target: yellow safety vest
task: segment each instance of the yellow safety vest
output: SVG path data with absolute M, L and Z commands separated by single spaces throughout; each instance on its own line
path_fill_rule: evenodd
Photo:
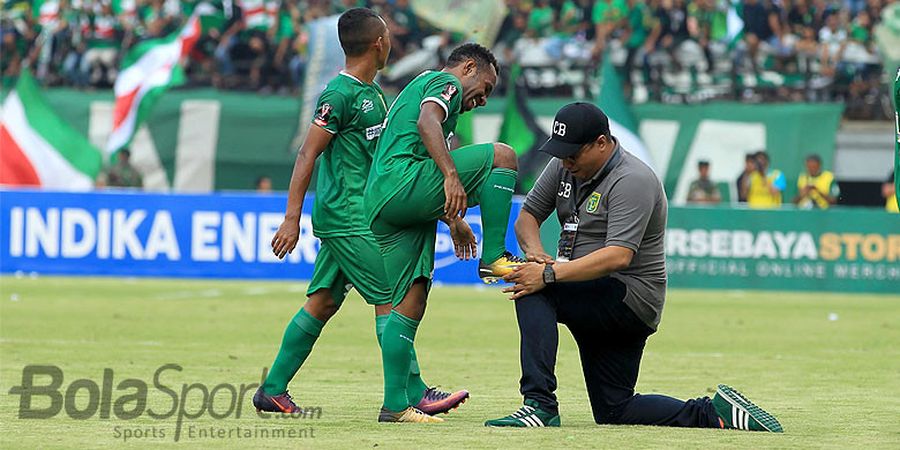
M 822 171 L 819 175 L 814 177 L 805 173 L 800 175 L 797 182 L 798 190 L 802 190 L 805 186 L 814 186 L 818 191 L 812 191 L 805 197 L 800 199 L 799 206 L 803 208 L 812 208 L 814 205 L 821 209 L 827 209 L 830 205 L 827 199 L 820 193 L 831 194 L 832 186 L 834 179 L 834 175 L 829 171 Z
M 769 189 L 769 183 L 774 182 L 776 178 L 781 174 L 777 171 L 772 171 L 765 177 L 755 170 L 750 176 L 750 183 L 747 201 L 749 207 L 762 209 L 769 208 L 778 208 L 782 203 L 782 196 L 780 191 L 773 195 Z

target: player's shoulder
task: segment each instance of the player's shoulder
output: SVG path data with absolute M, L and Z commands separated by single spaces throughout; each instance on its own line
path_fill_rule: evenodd
M 455 85 L 460 85 L 459 79 L 455 76 L 447 72 L 439 71 L 425 71 L 418 77 L 421 77 L 424 84 L 429 85 L 451 83 Z
M 639 158 L 621 147 L 619 149 L 622 153 L 623 164 L 618 167 L 623 174 L 627 174 L 638 177 L 657 179 L 656 173 L 654 172 L 652 168 Z

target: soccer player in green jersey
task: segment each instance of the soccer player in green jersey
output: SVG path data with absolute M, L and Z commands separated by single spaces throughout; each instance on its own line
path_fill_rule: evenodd
M 447 143 L 456 126 L 460 114 L 485 104 L 498 80 L 498 64 L 489 50 L 477 44 L 464 44 L 453 51 L 442 71 L 425 71 L 407 85 L 391 106 L 373 161 L 365 196 L 367 217 L 384 258 L 386 271 L 393 293 L 393 307 L 382 337 L 382 353 L 385 385 L 384 402 L 379 418 L 381 422 L 423 421 L 416 413 L 415 400 L 408 397 L 408 376 L 415 333 L 424 313 L 434 262 L 436 225 L 438 220 L 445 220 L 453 227 L 468 227 L 463 219 L 468 207 L 480 204 L 484 238 L 479 274 L 484 280 L 494 281 L 524 262 L 505 250 L 505 238 L 517 172 L 516 155 L 506 144 L 478 144 L 449 151 Z M 440 422 L 439 418 L 429 416 L 427 422 Z
M 285 218 L 272 241 L 273 251 L 280 259 L 294 249 L 299 239 L 299 224 L 303 200 L 309 185 L 316 159 L 321 157 L 317 183 L 317 196 L 312 215 L 314 234 L 322 241 L 308 293 L 309 299 L 287 326 L 279 352 L 266 379 L 254 396 L 253 403 L 258 410 L 273 412 L 296 412 L 300 411 L 287 392 L 287 385 L 308 356 L 324 325 L 337 311 L 352 285 L 366 301 L 376 307 L 376 334 L 380 340 L 391 306 L 390 288 L 386 281 L 383 260 L 364 215 L 363 193 L 375 148 L 387 110 L 382 90 L 373 80 L 378 70 L 384 67 L 391 48 L 389 31 L 383 19 L 370 9 L 356 8 L 344 12 L 338 22 L 339 39 L 346 56 L 345 69 L 329 83 L 319 98 L 316 114 L 295 162 L 290 185 Z M 411 363 L 407 371 L 407 395 L 415 401 L 418 408 L 433 414 L 445 412 L 457 406 L 469 396 L 467 391 L 448 393 L 429 387 L 422 381 L 414 351 L 410 348 Z M 474 247 L 474 237 L 469 229 L 454 227 L 452 236 L 459 249 Z

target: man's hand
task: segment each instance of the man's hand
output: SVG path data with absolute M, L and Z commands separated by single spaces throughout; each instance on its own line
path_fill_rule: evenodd
M 554 264 L 554 258 L 547 254 L 542 251 L 541 252 L 527 253 L 525 254 L 527 261 L 531 262 L 535 262 L 541 264 Z
M 447 176 L 444 181 L 445 202 L 444 211 L 446 220 L 454 221 L 458 215 L 460 219 L 465 217 L 467 206 L 467 196 L 458 176 Z
M 513 272 L 503 277 L 504 280 L 510 283 L 514 283 L 514 285 L 503 289 L 502 292 L 511 293 L 510 300 L 516 300 L 526 295 L 532 294 L 544 289 L 546 285 L 543 280 L 544 264 L 530 262 L 523 265 L 516 267 Z
M 465 221 L 460 219 L 448 223 L 456 256 L 462 260 L 474 259 L 477 255 L 477 240 L 469 224 Z
M 285 219 L 280 226 L 274 236 L 271 244 L 273 249 L 273 253 L 281 260 L 296 247 L 299 237 L 299 220 Z

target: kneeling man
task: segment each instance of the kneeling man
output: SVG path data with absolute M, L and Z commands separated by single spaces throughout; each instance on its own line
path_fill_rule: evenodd
M 664 241 L 668 203 L 659 180 L 648 166 L 622 148 L 610 132 L 608 118 L 598 107 L 587 103 L 573 103 L 562 108 L 555 118 L 552 136 L 540 149 L 554 157 L 529 193 L 515 227 L 519 242 L 530 261 L 504 278 L 515 285 L 503 290 L 513 294 L 521 338 L 520 351 L 522 374 L 520 386 L 525 405 L 507 417 L 486 421 L 486 426 L 560 426 L 554 374 L 558 342 L 558 323 L 566 324 L 577 342 L 594 419 L 599 424 L 631 424 L 718 428 L 782 432 L 780 422 L 730 387 L 720 384 L 713 400 L 707 397 L 684 401 L 661 395 L 641 395 L 634 392 L 646 339 L 657 330 L 665 298 L 666 280 Z M 545 253 L 540 241 L 539 225 L 555 211 L 562 228 L 556 260 Z

